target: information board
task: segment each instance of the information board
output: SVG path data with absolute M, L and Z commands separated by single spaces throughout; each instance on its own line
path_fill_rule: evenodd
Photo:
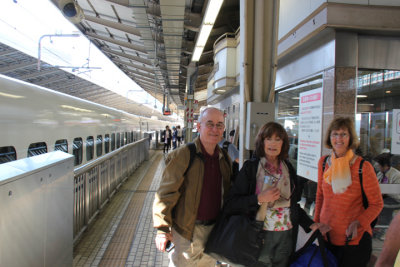
M 298 175 L 314 181 L 318 181 L 318 162 L 321 155 L 322 131 L 322 123 L 323 95 L 322 88 L 318 88 L 300 94 L 299 103 L 299 134 L 298 149 L 297 172 Z

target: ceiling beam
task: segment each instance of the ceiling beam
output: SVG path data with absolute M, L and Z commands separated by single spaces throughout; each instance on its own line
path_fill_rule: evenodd
M 93 38 L 98 39 L 111 43 L 124 47 L 130 49 L 146 54 L 147 54 L 147 52 L 144 46 L 141 46 L 130 43 L 127 41 L 120 41 L 109 37 L 103 36 L 90 32 L 85 32 L 85 35 L 89 36 Z

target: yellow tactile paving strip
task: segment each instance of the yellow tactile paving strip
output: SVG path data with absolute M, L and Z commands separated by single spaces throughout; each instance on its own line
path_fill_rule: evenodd
M 144 202 L 148 190 L 150 186 L 156 170 L 155 168 L 150 168 L 145 177 L 144 177 L 137 190 L 134 194 L 124 215 L 120 222 L 118 227 L 107 249 L 104 254 L 99 266 L 116 266 L 125 266 L 126 260 L 128 256 L 136 228 L 139 218 Z M 161 158 L 161 155 L 158 157 Z
M 82 236 L 81 240 L 74 248 L 74 260 L 73 267 L 88 266 L 125 266 L 125 262 L 127 258 L 134 235 L 136 227 L 146 194 L 153 179 L 154 174 L 157 168 L 153 168 L 150 166 L 158 166 L 160 162 L 163 158 L 161 153 L 150 152 L 150 160 L 142 164 L 128 180 L 124 183 L 106 206 L 102 210 L 94 221 Z

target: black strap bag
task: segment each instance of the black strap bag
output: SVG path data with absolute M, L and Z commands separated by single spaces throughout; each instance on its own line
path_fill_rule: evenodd
M 337 260 L 333 254 L 325 247 L 325 242 L 319 230 L 316 230 L 310 237 L 306 243 L 304 244 L 302 248 L 295 252 L 295 253 L 292 257 L 292 262 L 290 266 L 291 267 L 338 267 Z M 319 246 L 313 243 L 315 239 L 318 239 Z
M 242 214 L 227 215 L 222 212 L 209 236 L 204 252 L 216 259 L 227 263 L 240 264 L 247 266 L 252 266 L 257 262 L 263 242 L 263 234 L 262 232 L 263 222 L 252 219 L 249 216 Z

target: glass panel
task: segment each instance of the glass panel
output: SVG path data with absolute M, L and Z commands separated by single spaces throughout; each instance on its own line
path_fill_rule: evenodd
M 357 91 L 357 106 L 356 127 L 360 140 L 360 146 L 357 152 L 368 160 L 372 159 L 376 156 L 382 153 L 391 152 L 393 109 L 400 109 L 400 71 L 386 70 L 359 70 L 358 74 Z M 400 170 L 400 164 L 397 166 Z

